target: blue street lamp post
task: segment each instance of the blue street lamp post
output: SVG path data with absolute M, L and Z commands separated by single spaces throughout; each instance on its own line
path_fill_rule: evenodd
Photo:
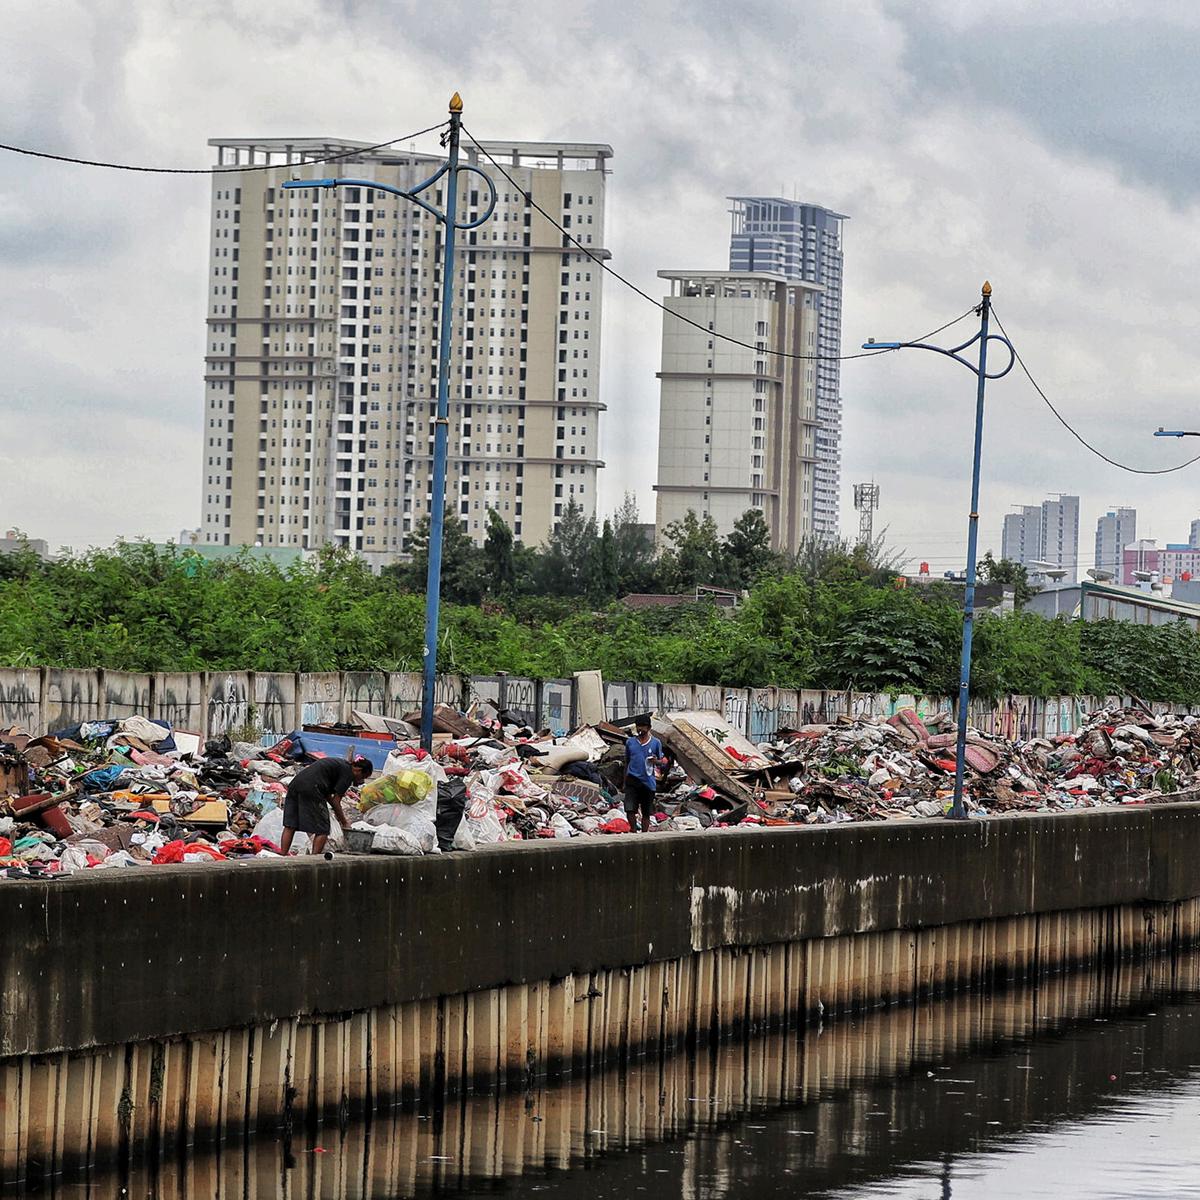
M 977 539 L 982 440 L 986 380 L 1004 377 L 1015 365 L 1015 352 L 1006 337 L 988 333 L 992 286 L 986 281 L 982 287 L 982 298 L 977 310 L 980 317 L 980 330 L 973 338 L 949 349 L 925 343 L 868 341 L 862 349 L 891 350 L 914 348 L 933 351 L 953 359 L 965 366 L 977 376 L 977 387 L 971 496 L 968 530 L 968 544 L 963 609 L 963 626 L 958 703 L 955 777 L 953 803 L 948 815 L 953 819 L 965 819 L 967 815 L 963 800 L 964 769 L 968 718 L 977 559 Z M 987 352 L 989 339 L 999 341 L 1010 353 L 1009 363 L 1001 370 L 990 374 L 987 369 Z M 975 343 L 979 345 L 977 366 L 961 354 Z
M 448 147 L 448 160 L 429 178 L 408 191 L 370 180 L 342 178 L 314 180 L 293 180 L 283 184 L 284 188 L 327 188 L 354 186 L 392 193 L 417 205 L 445 226 L 441 286 L 434 453 L 431 483 L 431 501 L 423 662 L 423 681 L 420 738 L 423 749 L 432 750 L 433 716 L 435 701 L 437 637 L 438 633 L 449 422 L 448 404 L 455 240 L 456 231 L 473 229 L 487 222 L 496 207 L 496 190 L 491 178 L 474 165 L 459 165 L 459 150 L 463 100 L 456 92 L 449 104 L 449 126 L 445 143 Z M 488 185 L 489 199 L 486 211 L 473 221 L 461 223 L 456 220 L 457 184 L 461 171 L 479 175 Z M 440 210 L 419 196 L 445 176 L 446 180 L 445 210 Z

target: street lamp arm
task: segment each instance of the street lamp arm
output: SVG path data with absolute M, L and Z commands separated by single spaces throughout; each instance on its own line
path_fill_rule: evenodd
M 449 103 L 449 126 L 443 145 L 448 146 L 448 159 L 429 178 L 408 190 L 368 179 L 332 178 L 308 180 L 296 178 L 281 185 L 286 189 L 325 188 L 352 186 L 393 194 L 423 209 L 444 227 L 439 314 L 433 462 L 429 480 L 431 491 L 423 657 L 420 744 L 425 751 L 432 753 L 441 586 L 441 579 L 449 426 L 449 392 L 456 233 L 460 230 L 470 230 L 485 223 L 493 214 L 498 200 L 497 186 L 487 174 L 474 165 L 460 163 L 460 138 L 463 102 L 457 91 Z M 486 210 L 474 220 L 461 222 L 457 218 L 457 188 L 460 175 L 468 172 L 482 178 L 489 188 Z M 446 178 L 444 212 L 420 196 L 441 179 Z
M 317 180 L 291 180 L 281 185 L 286 189 L 309 188 L 335 188 L 341 186 L 356 186 L 386 192 L 400 197 L 409 201 L 426 211 L 441 223 L 447 223 L 447 214 L 421 198 L 420 194 L 438 182 L 451 168 L 446 162 L 430 177 L 411 189 L 407 190 L 373 180 L 352 178 L 329 178 Z M 458 174 L 472 173 L 481 177 L 488 185 L 489 198 L 486 211 L 470 222 L 453 222 L 457 230 L 470 230 L 483 225 L 493 214 L 497 201 L 497 192 L 494 183 L 486 173 L 472 165 L 463 164 L 458 167 Z
M 968 368 L 977 377 L 973 462 L 963 605 L 963 628 L 959 683 L 953 803 L 947 815 L 955 819 L 964 819 L 967 815 L 964 800 L 965 765 L 969 712 L 977 556 L 979 505 L 985 390 L 987 380 L 1000 378 L 1009 373 L 1016 362 L 1016 352 L 1006 337 L 989 333 L 992 288 L 988 281 L 982 285 L 982 300 L 976 311 L 980 318 L 979 331 L 967 341 L 949 348 L 925 342 L 869 342 L 862 348 L 884 352 L 902 349 L 921 349 L 935 352 Z M 989 372 L 987 365 L 988 344 L 997 340 L 1009 353 L 1009 361 L 1001 371 Z M 963 352 L 974 346 L 978 347 L 978 364 L 973 363 L 963 356 Z
M 976 333 L 972 338 L 954 347 L 946 348 L 923 342 L 885 342 L 869 341 L 861 347 L 866 350 L 886 350 L 919 349 L 935 352 L 956 361 L 978 376 L 980 370 L 976 364 L 963 357 L 962 352 L 979 343 L 984 334 Z M 995 372 L 985 371 L 985 379 L 998 379 L 1009 373 L 1013 369 L 1016 359 L 1015 350 L 1006 337 L 990 333 L 986 335 L 986 341 L 997 341 L 1009 352 L 1009 361 L 1003 369 Z

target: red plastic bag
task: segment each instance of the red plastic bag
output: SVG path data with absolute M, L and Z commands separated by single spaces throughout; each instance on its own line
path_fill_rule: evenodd
M 623 817 L 615 817 L 599 827 L 599 831 L 606 834 L 624 834 L 632 832 L 629 822 Z

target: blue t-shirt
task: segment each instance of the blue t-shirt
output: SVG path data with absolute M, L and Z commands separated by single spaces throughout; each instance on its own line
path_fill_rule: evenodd
M 637 780 L 652 791 L 656 790 L 656 777 L 654 771 L 647 762 L 648 757 L 660 758 L 663 754 L 663 748 L 658 738 L 651 736 L 644 745 L 636 736 L 628 738 L 626 744 L 626 771 L 629 777 Z

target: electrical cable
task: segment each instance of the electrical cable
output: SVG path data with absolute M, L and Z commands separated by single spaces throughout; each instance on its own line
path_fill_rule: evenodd
M 864 351 L 843 355 L 804 354 L 767 349 L 715 331 L 681 314 L 674 312 L 615 269 L 582 243 L 554 217 L 534 200 L 525 190 L 470 132 L 464 125 L 462 130 L 472 144 L 488 161 L 519 193 L 526 195 L 528 204 L 563 234 L 570 242 L 604 271 L 664 313 L 706 334 L 711 338 L 780 359 L 814 361 L 846 361 L 873 357 L 894 352 L 895 348 Z M 935 336 L 977 311 L 977 306 L 973 306 L 963 313 L 928 333 L 909 340 L 924 341 Z
M 1110 465 L 1127 472 L 1142 475 L 1164 475 L 1182 470 L 1200 461 L 1200 453 L 1173 467 L 1150 469 L 1133 467 L 1112 458 L 1091 444 L 1067 421 L 1034 378 L 1014 345 L 1012 349 L 1015 360 L 1036 392 L 1062 426 L 1086 449 Z M 992 306 L 991 312 L 996 324 L 1011 346 L 1012 341 Z
M 287 167 L 323 163 L 368 154 L 416 138 L 443 128 L 448 122 L 442 121 L 425 129 L 411 133 L 368 147 L 359 148 L 318 158 L 306 158 L 297 163 L 223 166 L 202 169 L 157 167 L 126 164 L 72 157 L 0 143 L 0 150 L 27 156 L 72 164 L 132 172 L 183 175 L 215 175 L 238 172 L 247 172 L 283 169 Z

